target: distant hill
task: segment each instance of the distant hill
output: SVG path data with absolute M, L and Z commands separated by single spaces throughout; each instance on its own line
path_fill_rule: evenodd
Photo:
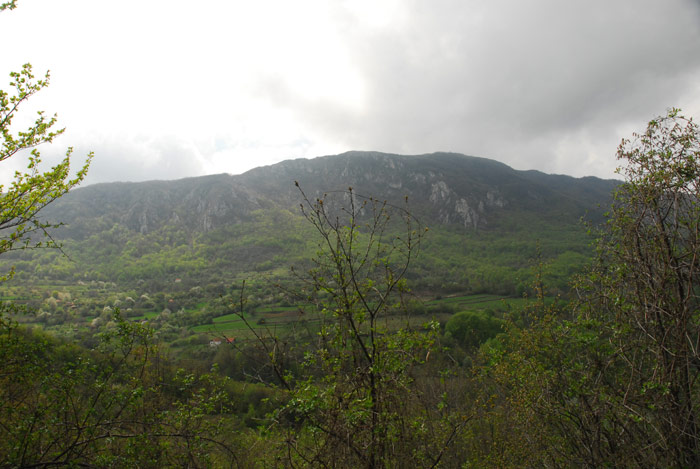
M 407 196 L 410 210 L 432 229 L 412 276 L 419 289 L 443 291 L 492 291 L 517 295 L 530 280 L 530 264 L 538 249 L 552 264 L 552 282 L 562 289 L 566 278 L 584 263 L 589 254 L 589 241 L 578 221 L 583 217 L 598 223 L 618 181 L 550 175 L 535 171 L 518 171 L 493 160 L 451 153 L 405 156 L 372 152 L 350 152 L 339 155 L 286 161 L 233 176 L 224 174 L 167 181 L 98 184 L 74 190 L 44 210 L 46 220 L 66 223 L 54 235 L 63 242 L 70 259 L 60 257 L 54 252 L 19 253 L 2 261 L 16 263 L 23 279 L 95 279 L 152 285 L 155 290 L 177 278 L 183 285 L 223 283 L 255 273 L 282 276 L 290 264 L 300 263 L 314 254 L 313 233 L 300 216 L 299 205 L 301 199 L 296 180 L 310 198 L 352 187 L 355 193 L 401 205 Z
M 140 234 L 156 231 L 169 223 L 190 232 L 206 232 L 219 227 L 245 222 L 253 211 L 272 208 L 292 209 L 298 207 L 300 196 L 295 180 L 311 197 L 352 187 L 357 193 L 400 204 L 407 196 L 411 208 L 431 224 L 454 225 L 470 230 L 485 230 L 508 223 L 510 214 L 526 214 L 534 221 L 545 219 L 571 223 L 588 213 L 595 217 L 599 215 L 598 204 L 607 205 L 616 182 L 592 177 L 576 179 L 568 176 L 550 175 L 535 171 L 518 171 L 493 160 L 450 153 L 408 156 L 369 152 L 349 152 L 343 154 L 316 158 L 291 160 L 259 168 L 234 176 L 224 174 L 167 181 L 98 184 L 74 190 L 43 212 L 48 219 L 64 221 L 68 227 L 62 236 L 80 238 L 104 227 L 104 223 L 119 223 Z

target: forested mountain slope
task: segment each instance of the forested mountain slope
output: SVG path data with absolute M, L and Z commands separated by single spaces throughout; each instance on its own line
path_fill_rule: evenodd
M 15 264 L 26 278 L 96 279 L 125 282 L 152 282 L 159 286 L 176 278 L 190 283 L 226 282 L 252 272 L 284 275 L 289 266 L 309 258 L 316 246 L 298 210 L 302 197 L 295 180 L 311 199 L 352 187 L 355 193 L 402 206 L 407 199 L 409 210 L 431 229 L 413 276 L 420 288 L 434 290 L 491 291 L 514 294 L 527 282 L 530 261 L 536 254 L 538 243 L 544 257 L 552 260 L 555 282 L 561 289 L 571 270 L 580 267 L 587 257 L 588 241 L 580 224 L 581 217 L 599 223 L 603 207 L 608 206 L 616 181 L 549 175 L 534 171 L 518 171 L 492 160 L 450 153 L 404 156 L 370 152 L 351 152 L 339 155 L 286 161 L 233 176 L 224 174 L 167 181 L 98 184 L 72 191 L 42 212 L 48 221 L 61 221 L 66 225 L 55 231 L 56 240 L 63 241 L 69 258 L 62 258 L 54 252 L 21 253 L 4 260 Z

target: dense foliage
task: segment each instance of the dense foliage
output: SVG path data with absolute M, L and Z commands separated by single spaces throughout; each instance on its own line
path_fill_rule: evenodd
M 0 320 L 0 358 L 3 364 L 0 376 L 0 467 L 37 467 L 87 465 L 94 467 L 161 467 L 165 465 L 179 465 L 186 461 L 196 466 L 224 463 L 235 456 L 230 443 L 220 436 L 228 412 L 232 410 L 231 393 L 225 392 L 225 381 L 215 375 L 203 374 L 196 376 L 172 368 L 152 340 L 153 331 L 118 318 L 114 328 L 102 334 L 98 346 L 92 351 L 57 340 L 40 332 L 21 329 L 4 315 Z
M 533 325 L 524 329 L 515 327 L 494 347 L 485 351 L 482 375 L 489 392 L 501 397 L 494 401 L 485 395 L 485 420 L 498 430 L 487 434 L 483 428 L 476 429 L 479 440 L 508 449 L 482 452 L 474 463 L 491 465 L 617 467 L 696 467 L 700 456 L 700 435 L 697 428 L 698 411 L 699 284 L 698 278 L 700 203 L 700 132 L 696 124 L 671 110 L 668 115 L 651 121 L 646 132 L 622 143 L 617 155 L 625 162 L 626 184 L 618 190 L 606 227 L 600 234 L 597 257 L 589 273 L 577 282 L 581 296 L 577 309 L 566 311 L 542 304 L 531 312 Z

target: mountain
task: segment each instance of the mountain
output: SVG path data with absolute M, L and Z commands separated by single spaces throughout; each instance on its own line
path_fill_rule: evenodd
M 189 232 L 206 232 L 219 227 L 246 222 L 253 211 L 272 208 L 295 209 L 302 199 L 294 181 L 311 197 L 319 197 L 327 192 L 340 191 L 352 187 L 355 192 L 397 204 L 407 197 L 412 211 L 424 217 L 429 224 L 454 225 L 470 230 L 488 230 L 490 226 L 508 224 L 509 215 L 529 214 L 533 220 L 558 220 L 575 221 L 589 212 L 598 217 L 597 204 L 607 205 L 616 182 L 591 177 L 578 179 L 567 176 L 549 175 L 536 171 L 518 171 L 492 160 L 450 153 L 404 156 L 372 152 L 350 152 L 339 155 L 285 161 L 274 165 L 257 168 L 240 175 L 214 175 L 171 181 L 99 184 L 74 190 L 47 209 L 44 214 L 48 219 L 63 221 L 68 227 L 61 236 L 79 238 L 114 223 L 124 224 L 130 230 L 144 234 L 171 224 Z
M 302 218 L 299 208 L 302 197 L 295 180 L 310 199 L 352 187 L 354 193 L 401 205 L 407 198 L 409 210 L 431 229 L 420 256 L 410 276 L 419 289 L 434 291 L 487 291 L 516 295 L 531 279 L 532 259 L 539 256 L 551 263 L 550 281 L 559 289 L 565 288 L 568 277 L 585 263 L 590 254 L 589 240 L 579 222 L 582 216 L 595 223 L 602 220 L 603 207 L 608 206 L 618 181 L 550 175 L 535 171 L 518 171 L 493 160 L 451 153 L 405 156 L 372 152 L 350 152 L 339 155 L 286 161 L 233 176 L 224 174 L 167 181 L 98 184 L 74 190 L 44 210 L 46 220 L 66 223 L 54 233 L 57 240 L 63 241 L 67 259 L 54 252 L 20 253 L 2 260 L 17 265 L 19 277 L 32 281 L 59 279 L 71 281 L 90 279 L 143 285 L 157 292 L 178 279 L 179 287 L 223 284 L 262 273 L 276 278 L 288 275 L 288 267 L 305 263 L 317 250 L 314 231 Z

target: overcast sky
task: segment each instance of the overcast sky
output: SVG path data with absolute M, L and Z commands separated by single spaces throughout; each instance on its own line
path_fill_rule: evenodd
M 77 157 L 92 149 L 96 155 L 88 182 L 170 179 L 224 172 L 235 174 L 290 158 L 313 157 L 353 150 L 372 150 L 404 154 L 450 151 L 496 159 L 515 168 L 583 176 L 614 177 L 615 151 L 620 139 L 644 128 L 647 121 L 672 106 L 683 108 L 684 114 L 700 118 L 700 2 L 696 0 L 589 0 L 583 1 L 525 0 L 294 0 L 166 0 L 19 0 L 17 9 L 0 13 L 3 42 L 0 57 L 0 87 L 7 90 L 9 72 L 30 61 L 38 73 L 51 69 L 51 86 L 35 98 L 31 107 L 57 113 L 67 133 L 43 155 L 52 156 L 74 145 Z M 5 179 L 15 167 L 0 166 Z

